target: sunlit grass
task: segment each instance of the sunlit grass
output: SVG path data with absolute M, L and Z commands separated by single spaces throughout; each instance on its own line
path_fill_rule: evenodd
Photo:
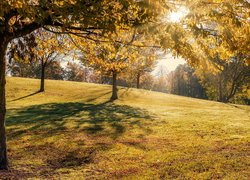
M 249 179 L 249 170 L 250 111 L 249 107 L 214 102 L 189 98 L 142 90 L 119 88 L 120 99 L 114 103 L 108 102 L 111 95 L 111 87 L 106 85 L 56 81 L 46 81 L 46 93 L 33 94 L 38 90 L 39 80 L 16 78 L 7 78 L 7 100 L 8 108 L 7 121 L 8 143 L 10 159 L 12 171 L 3 175 L 7 177 L 39 178 L 44 179 L 58 178 L 65 179 L 156 179 Z

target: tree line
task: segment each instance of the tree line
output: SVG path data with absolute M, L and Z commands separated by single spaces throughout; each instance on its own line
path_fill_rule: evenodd
M 204 69 L 194 68 L 187 64 L 179 65 L 174 71 L 170 72 L 162 69 L 158 70 L 157 75 L 153 75 L 152 72 L 156 66 L 157 61 L 149 58 L 144 54 L 146 57 L 143 56 L 144 60 L 138 57 L 131 64 L 127 64 L 125 71 L 122 71 L 116 80 L 116 86 L 122 86 L 132 88 L 144 89 L 191 97 L 204 99 L 208 99 L 221 102 L 229 102 L 243 104 L 249 104 L 249 97 L 248 93 L 249 88 L 250 68 L 246 65 L 238 58 L 233 58 L 232 62 L 224 64 L 224 69 L 218 72 L 204 71 Z M 98 67 L 96 69 L 86 63 L 85 60 L 81 61 L 76 61 L 72 60 L 68 61 L 64 67 L 61 65 L 60 60 L 51 62 L 47 66 L 43 68 L 39 61 L 32 60 L 28 61 L 13 58 L 11 55 L 10 58 L 7 72 L 12 76 L 19 77 L 40 78 L 42 83 L 39 92 L 41 92 L 41 89 L 45 90 L 44 83 L 44 79 L 64 80 L 71 81 L 86 82 L 104 84 L 113 84 L 114 79 L 111 73 L 98 71 L 100 67 L 99 65 L 93 64 Z

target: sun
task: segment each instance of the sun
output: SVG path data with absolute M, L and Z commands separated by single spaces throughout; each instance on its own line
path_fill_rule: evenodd
M 181 21 L 189 12 L 189 11 L 188 9 L 184 7 L 181 7 L 176 10 L 177 11 L 172 12 L 166 16 L 166 21 L 171 22 L 177 23 Z

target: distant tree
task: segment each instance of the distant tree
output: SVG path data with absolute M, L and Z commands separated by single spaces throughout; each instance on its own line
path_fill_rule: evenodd
M 101 83 L 102 84 L 101 80 L 101 76 L 102 76 L 100 72 L 98 71 L 96 71 L 92 69 L 88 68 L 89 71 L 88 82 L 93 83 Z
M 20 60 L 15 61 L 17 60 L 12 59 L 12 60 L 7 66 L 8 73 L 12 76 L 17 77 L 39 78 L 40 78 L 41 70 L 41 66 L 39 62 L 35 61 L 28 61 L 28 62 Z M 45 78 L 48 79 L 63 80 L 64 71 L 59 61 L 54 61 L 46 68 L 45 73 Z
M 55 61 L 51 62 L 49 66 L 46 68 L 45 73 L 45 78 L 48 79 L 59 80 L 63 80 L 64 78 L 64 74 L 65 72 L 63 67 L 62 67 L 60 62 L 58 61 Z
M 71 81 L 86 82 L 88 81 L 89 69 L 85 67 L 81 64 L 80 63 L 68 62 L 68 63 L 65 69 L 65 74 L 64 76 L 65 80 Z
M 168 83 L 168 74 L 163 75 L 154 77 L 154 81 L 153 90 L 156 91 L 161 92 L 165 92 L 165 94 L 168 90 L 168 85 L 167 87 Z
M 13 59 L 16 63 L 23 64 L 23 68 L 25 64 L 35 65 L 36 69 L 39 62 L 40 72 L 40 79 L 41 79 L 39 92 L 44 92 L 45 88 L 45 86 L 46 68 L 51 65 L 54 61 L 59 60 L 63 57 L 62 55 L 67 52 L 66 46 L 62 46 L 64 42 L 63 43 L 61 39 L 59 39 L 63 37 L 58 37 L 51 33 L 47 32 L 42 29 L 40 29 L 35 31 L 31 34 L 24 37 L 20 38 L 16 41 L 13 41 L 11 50 L 9 53 L 10 60 L 12 60 Z
M 13 76 L 24 77 L 35 77 L 35 72 L 37 69 L 38 63 L 34 59 L 33 55 L 32 50 L 33 47 L 37 46 L 37 44 L 35 40 L 35 36 L 34 34 L 30 34 L 30 35 L 17 39 L 11 42 L 10 46 L 10 50 L 7 55 L 8 60 L 8 64 L 7 66 L 9 70 L 9 71 Z
M 33 78 L 37 78 L 37 75 L 39 71 L 40 73 L 40 68 L 38 63 L 33 61 L 29 61 L 27 62 L 20 60 L 16 60 L 13 58 L 7 65 L 7 70 L 10 75 L 16 77 L 24 77 Z
M 182 65 L 179 65 L 176 69 L 175 71 L 171 72 L 168 76 L 169 85 L 169 89 L 170 93 L 179 95 L 192 97 L 199 98 L 206 98 L 205 90 L 204 89 L 200 83 L 199 80 L 194 72 L 196 71 L 188 65 L 186 64 Z
M 135 83 L 135 87 L 138 89 L 141 88 L 141 80 L 144 75 L 148 73 L 152 72 L 156 64 L 156 60 L 157 56 L 156 51 L 154 48 L 137 48 L 138 53 L 136 58 L 131 62 L 126 71 L 122 74 L 122 78 L 127 81 L 127 83 L 131 86 L 133 86 Z
M 90 42 L 84 42 L 89 45 L 83 51 L 83 55 L 81 59 L 83 63 L 87 66 L 99 71 L 106 76 L 112 76 L 112 95 L 110 99 L 114 100 L 118 99 L 117 78 L 118 74 L 119 74 L 129 67 L 132 61 L 134 61 L 138 54 L 135 47 L 131 45 L 134 40 L 135 34 L 130 31 L 121 31 L 114 34 L 110 34 L 111 40 L 105 43 L 100 43 L 94 44 Z
M 141 77 L 140 84 L 140 88 L 150 90 L 152 90 L 154 85 L 154 79 L 153 75 L 149 72 L 145 72 Z
M 202 85 L 206 88 L 206 90 L 207 94 L 210 99 L 215 100 L 222 102 L 228 102 L 232 100 L 236 94 L 245 91 L 250 84 L 250 65 L 249 65 L 245 62 L 244 61 L 244 56 L 242 55 L 237 55 L 239 56 L 229 59 L 231 60 L 225 61 L 218 58 L 215 60 L 217 64 L 219 64 L 220 69 L 219 72 L 212 72 L 207 70 L 201 69 L 197 69 L 196 73 L 201 80 Z
M 156 67 L 154 74 L 154 79 L 153 90 L 156 91 L 163 92 L 167 92 L 168 77 L 167 77 L 169 72 L 166 66 L 162 64 L 158 64 Z

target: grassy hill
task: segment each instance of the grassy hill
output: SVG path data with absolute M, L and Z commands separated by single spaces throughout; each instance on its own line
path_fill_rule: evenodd
M 172 179 L 250 179 L 250 162 L 250 107 L 244 106 L 220 103 L 142 90 L 119 88 L 120 99 L 112 103 L 108 101 L 111 95 L 111 87 L 107 85 L 57 81 L 46 81 L 46 92 L 35 94 L 39 86 L 39 80 L 19 78 L 7 78 L 7 103 L 8 109 L 7 118 L 8 148 L 12 172 L 0 173 L 0 177 L 10 178 L 73 179 Z

